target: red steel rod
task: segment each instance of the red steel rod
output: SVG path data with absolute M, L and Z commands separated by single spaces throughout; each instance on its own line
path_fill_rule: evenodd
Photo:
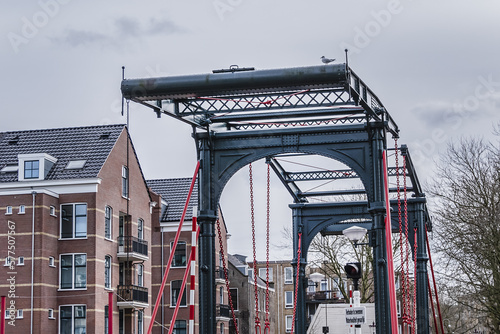
M 384 150 L 383 157 L 384 185 L 386 206 L 385 230 L 386 240 L 387 266 L 389 285 L 390 304 L 391 322 L 392 334 L 398 334 L 398 320 L 397 315 L 396 296 L 393 258 L 392 237 L 391 215 L 390 210 L 389 192 L 388 183 L 388 174 L 386 153 Z
M 1 296 L 1 305 L 0 324 L 0 334 L 5 334 L 5 322 L 6 304 L 6 296 Z
M 109 334 L 113 334 L 113 292 L 109 292 L 108 295 L 108 332 Z
M 434 272 L 433 268 L 433 264 L 431 254 L 430 246 L 428 238 L 427 227 L 425 228 L 426 236 L 426 242 L 429 260 L 432 276 L 434 288 L 434 292 L 435 294 L 438 313 L 441 332 L 444 333 L 444 328 L 442 316 L 441 312 L 439 299 L 437 289 L 436 281 Z

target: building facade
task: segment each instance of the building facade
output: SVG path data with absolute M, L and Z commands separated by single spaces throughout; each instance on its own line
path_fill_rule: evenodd
M 123 124 L 73 128 L 9 132 L 0 134 L 0 246 L 0 257 L 4 262 L 0 272 L 0 296 L 7 296 L 6 333 L 103 333 L 107 330 L 110 305 L 115 333 L 143 333 L 145 323 L 150 316 L 151 265 L 148 241 L 151 237 L 151 211 L 152 201 L 126 128 Z M 111 292 L 112 305 L 107 302 Z

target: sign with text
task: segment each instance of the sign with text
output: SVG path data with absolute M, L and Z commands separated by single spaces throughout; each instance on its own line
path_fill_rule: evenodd
M 366 315 L 366 308 L 363 306 L 356 306 L 358 307 L 353 307 L 347 308 L 345 309 L 346 323 L 346 324 L 350 325 L 363 324 L 365 323 Z

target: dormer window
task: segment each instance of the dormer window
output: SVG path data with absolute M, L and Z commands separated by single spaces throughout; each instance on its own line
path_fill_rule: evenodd
M 24 179 L 39 179 L 39 160 L 30 160 L 28 161 L 24 161 Z
M 44 180 L 53 166 L 57 161 L 57 159 L 47 154 L 43 153 L 36 153 L 34 154 L 19 154 L 18 157 L 19 164 L 18 179 L 20 181 L 25 181 Z

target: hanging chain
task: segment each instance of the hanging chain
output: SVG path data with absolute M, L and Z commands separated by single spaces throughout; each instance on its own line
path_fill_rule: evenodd
M 403 171 L 405 176 L 403 180 L 404 192 L 404 215 L 405 237 L 405 259 L 406 269 L 405 273 L 406 277 L 405 288 L 406 294 L 406 298 L 403 302 L 407 309 L 406 318 L 402 320 L 409 324 L 410 324 L 412 320 L 411 306 L 410 277 L 409 279 L 410 271 L 409 267 L 410 255 L 408 221 L 407 193 L 406 162 L 406 158 L 407 157 L 403 156 Z
M 257 281 L 257 266 L 256 253 L 255 230 L 255 221 L 254 202 L 253 185 L 253 181 L 252 164 L 249 164 L 249 170 L 250 192 L 251 219 L 252 237 L 253 261 L 254 287 L 256 312 L 255 317 L 255 328 L 256 334 L 260 334 L 259 304 Z
M 234 309 L 232 298 L 230 291 L 229 284 L 228 273 L 225 260 L 224 250 L 222 237 L 220 223 L 218 218 L 217 220 L 217 227 L 219 243 L 221 258 L 222 260 L 225 279 L 226 288 L 228 295 L 228 299 L 232 315 L 234 325 L 236 332 L 236 334 L 239 334 L 237 322 L 235 314 Z
M 416 282 L 417 270 L 417 229 L 418 228 L 414 227 L 414 277 L 413 298 L 413 307 L 412 318 L 413 316 L 412 322 L 412 326 L 413 332 L 416 332 L 416 314 L 417 302 L 416 298 L 417 286 Z
M 399 153 L 398 142 L 397 138 L 394 138 L 395 144 L 395 156 L 397 191 L 398 214 L 399 230 L 399 238 L 400 256 L 401 268 L 400 272 L 401 274 L 400 285 L 402 292 L 403 309 L 402 316 L 403 323 L 405 323 L 407 315 L 406 292 L 406 281 L 407 279 L 404 266 L 405 266 L 404 252 L 404 248 L 403 243 L 405 243 L 402 219 L 402 213 L 401 192 L 400 181 L 399 158 Z M 406 173 L 403 169 L 403 177 L 407 178 L 406 177 Z
M 292 322 L 291 333 L 293 334 L 294 332 L 294 328 L 296 315 L 297 301 L 298 288 L 299 282 L 300 259 L 301 253 L 301 241 L 302 233 L 299 232 L 298 235 L 299 236 L 298 241 L 297 261 L 296 280 L 294 298 L 294 302 L 293 313 Z
M 266 292 L 265 313 L 266 311 L 265 317 L 265 321 L 264 334 L 270 334 L 269 309 L 269 255 L 270 233 L 270 167 L 267 163 L 267 202 L 266 223 Z

